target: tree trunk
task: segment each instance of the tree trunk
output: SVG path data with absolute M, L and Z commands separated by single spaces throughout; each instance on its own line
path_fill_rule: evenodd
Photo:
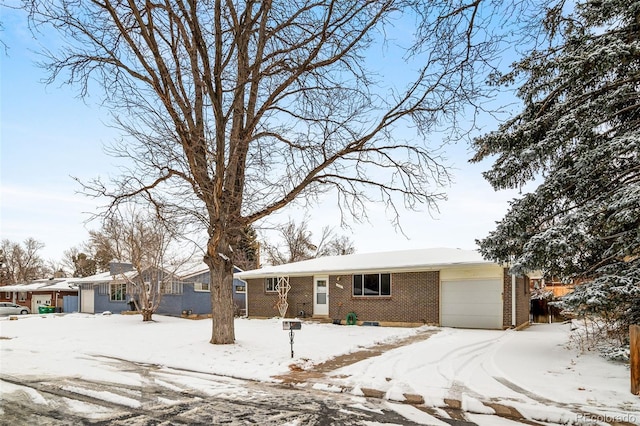
M 143 322 L 148 321 L 152 321 L 152 319 L 153 311 L 149 309 L 143 308 L 142 311 Z
M 212 316 L 212 337 L 210 343 L 215 344 L 233 344 L 235 341 L 234 324 L 234 310 L 232 286 L 233 284 L 233 265 L 231 259 L 231 251 L 228 244 L 221 243 L 216 246 L 213 246 L 211 239 L 205 261 L 209 267 L 211 278 L 210 286 L 211 292 Z

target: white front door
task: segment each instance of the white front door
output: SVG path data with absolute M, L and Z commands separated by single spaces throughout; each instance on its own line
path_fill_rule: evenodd
M 313 316 L 328 316 L 329 312 L 328 305 L 329 294 L 328 293 L 328 277 L 314 277 L 314 295 Z
M 81 312 L 86 313 L 94 313 L 94 288 L 86 289 L 82 288 L 80 293 L 81 301 Z

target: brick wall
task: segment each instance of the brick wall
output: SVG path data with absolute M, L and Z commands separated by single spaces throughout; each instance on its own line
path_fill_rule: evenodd
M 517 284 L 517 290 L 518 292 L 516 300 L 516 325 L 519 326 L 529 322 L 530 318 L 530 297 L 531 299 L 529 278 L 525 276 L 521 276 L 516 278 Z
M 265 278 L 259 279 L 251 279 L 247 280 L 248 315 L 254 317 L 272 317 L 280 315 L 277 307 L 278 297 L 277 293 L 265 291 Z M 313 277 L 291 277 L 289 281 L 291 288 L 288 294 L 288 300 L 289 306 L 286 316 L 290 318 L 299 316 L 299 311 L 304 310 L 309 317 L 313 314 Z
M 334 319 L 346 319 L 346 313 L 355 312 L 359 321 L 407 322 L 412 323 L 439 324 L 439 271 L 425 272 L 397 273 L 391 274 L 391 297 L 353 297 L 352 292 L 352 275 L 343 275 L 338 282 L 336 276 L 331 276 L 329 280 L 330 310 L 329 316 Z M 339 288 L 336 283 L 344 287 Z
M 356 312 L 359 321 L 379 321 L 439 324 L 439 271 L 426 272 L 396 273 L 391 276 L 391 297 L 352 297 L 352 275 L 329 276 L 329 319 L 345 319 L 348 312 Z M 276 305 L 278 298 L 276 293 L 265 292 L 265 279 L 247 279 L 248 315 L 255 317 L 271 317 L 279 315 Z M 307 316 L 313 316 L 313 277 L 290 277 L 291 290 L 288 295 L 289 307 L 287 313 L 288 318 L 298 316 L 301 310 L 305 311 Z
M 515 325 L 520 326 L 529 321 L 530 298 L 529 283 L 529 278 L 522 276 L 516 276 L 516 318 Z M 504 268 L 503 311 L 503 325 L 506 329 L 512 326 L 512 277 L 509 273 L 508 268 Z

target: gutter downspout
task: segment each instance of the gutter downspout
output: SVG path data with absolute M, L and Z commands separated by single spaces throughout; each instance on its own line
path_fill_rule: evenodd
M 517 326 L 516 321 L 517 323 L 516 316 L 516 278 L 515 274 L 511 274 L 511 278 L 512 278 L 511 282 L 512 310 L 512 327 L 514 328 Z

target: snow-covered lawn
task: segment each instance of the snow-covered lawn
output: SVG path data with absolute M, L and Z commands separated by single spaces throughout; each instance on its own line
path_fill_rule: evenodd
M 633 423 L 640 423 L 640 398 L 629 393 L 629 371 L 627 366 L 608 362 L 596 354 L 582 354 L 566 348 L 570 332 L 567 324 L 533 325 L 524 331 L 503 331 L 443 329 L 426 340 L 391 350 L 383 354 L 334 371 L 327 379 L 326 389 L 346 389 L 357 394 L 363 387 L 384 391 L 389 400 L 402 400 L 404 394 L 419 394 L 429 406 L 442 407 L 447 399 L 460 401 L 463 409 L 480 414 L 492 414 L 492 402 L 513 407 L 529 418 L 551 422 L 578 423 L 605 417 Z M 339 355 L 379 343 L 391 341 L 417 333 L 418 329 L 404 328 L 341 326 L 330 324 L 304 323 L 302 330 L 296 332 L 294 344 L 295 358 L 291 360 L 288 332 L 283 331 L 279 320 L 236 319 L 236 345 L 215 346 L 208 343 L 211 327 L 209 319 L 196 321 L 160 316 L 153 322 L 143 323 L 138 316 L 68 314 L 70 315 L 22 316 L 16 321 L 0 318 L 0 374 L 21 377 L 67 376 L 132 385 L 140 384 L 135 372 L 117 371 L 109 367 L 109 357 L 138 362 L 257 380 L 270 381 L 276 375 L 287 373 L 292 362 L 309 367 Z M 3 386 L 0 393 L 12 391 L 13 387 Z

